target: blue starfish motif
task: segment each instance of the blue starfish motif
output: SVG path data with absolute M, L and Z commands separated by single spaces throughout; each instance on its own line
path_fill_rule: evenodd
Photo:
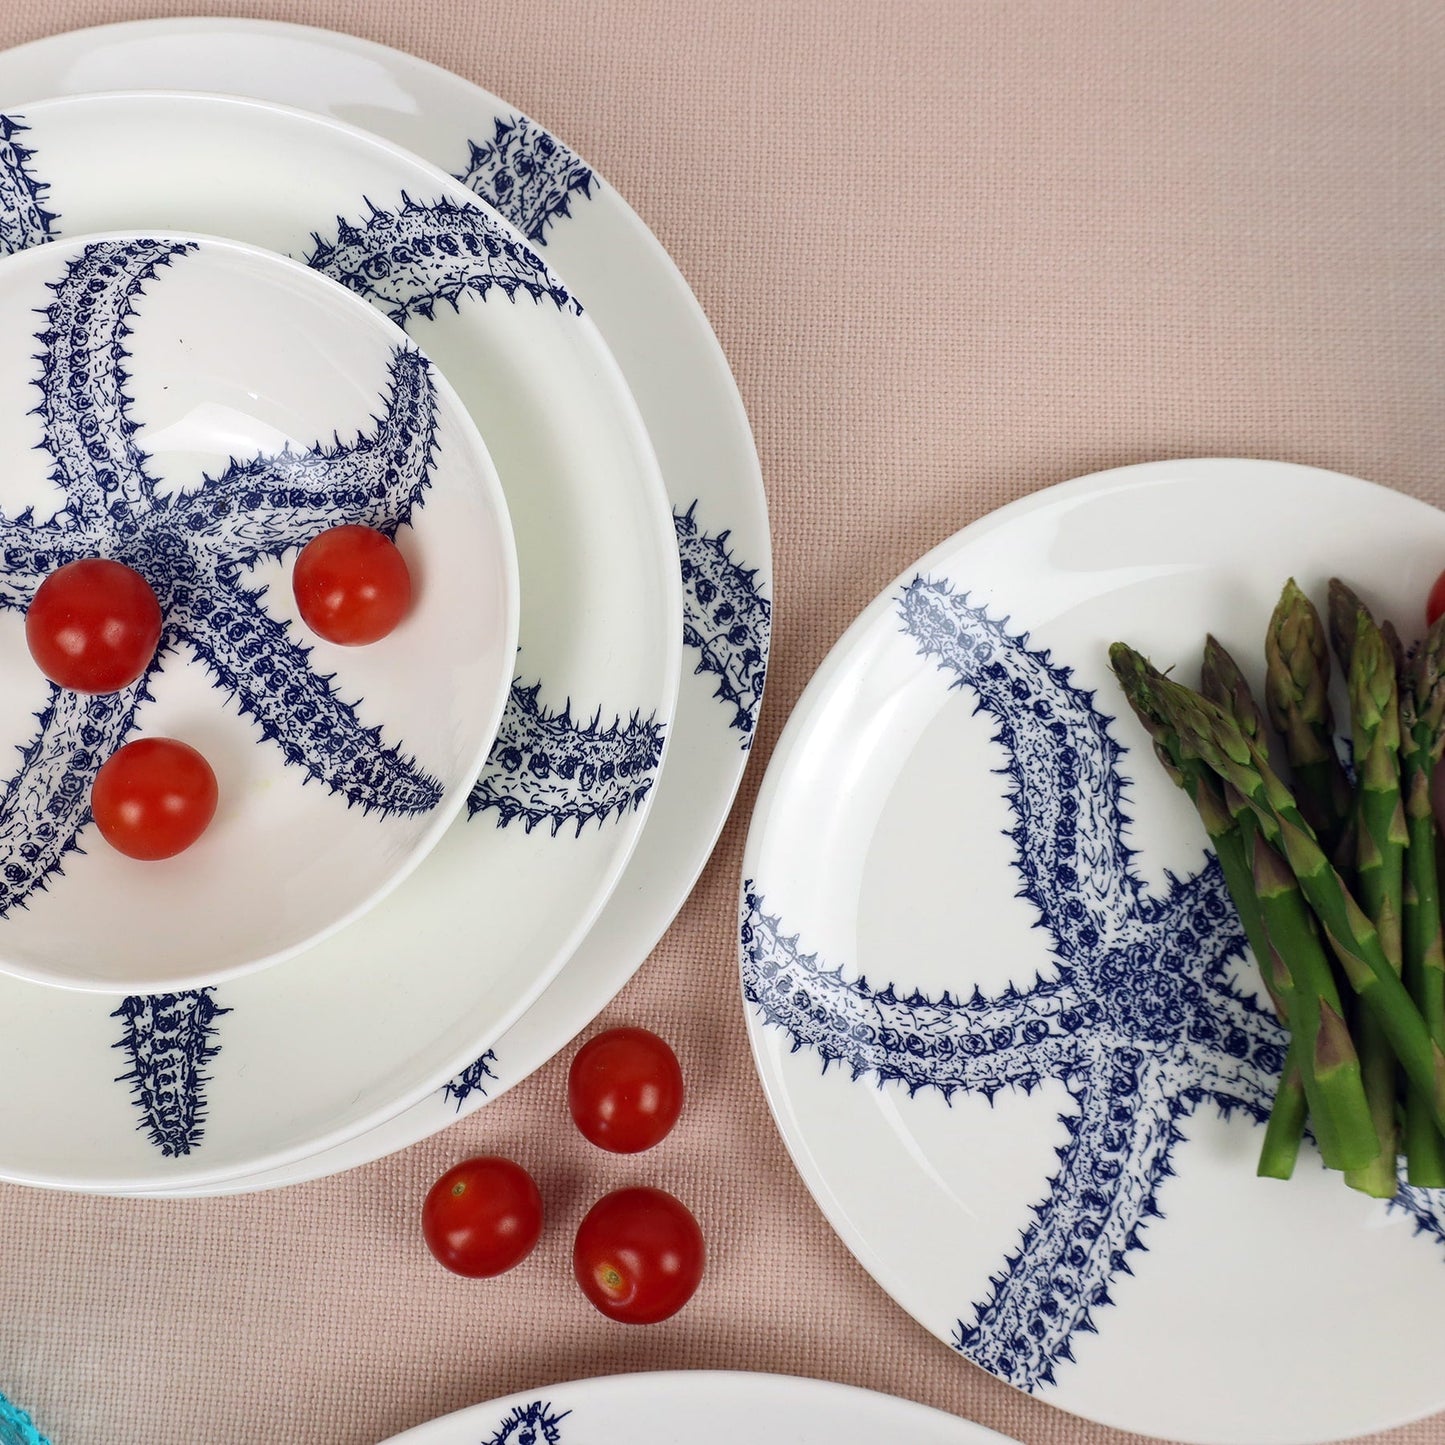
M 674 516 L 684 590 L 684 642 L 699 653 L 695 674 L 713 673 L 719 681 L 714 696 L 732 711 L 730 725 L 742 734 L 741 747 L 750 749 L 764 688 L 771 626 L 771 605 L 757 581 L 757 569 L 744 567 L 728 550 L 729 531 L 709 535 L 698 526 L 696 500 L 685 510 L 675 509 Z
M 592 170 L 574 153 L 525 116 L 495 116 L 493 138 L 486 143 L 470 142 L 468 165 L 457 178 L 509 220 L 533 244 L 546 245 L 546 230 L 558 219 L 569 216 L 571 203 L 577 197 L 590 198 L 597 180 Z
M 664 728 L 654 717 L 619 719 L 603 728 L 600 713 L 582 724 L 573 719 L 569 701 L 560 712 L 551 712 L 540 704 L 540 683 L 527 688 L 515 682 L 487 765 L 468 798 L 469 816 L 494 808 L 500 827 L 519 819 L 528 833 L 545 821 L 554 836 L 565 825 L 571 825 L 579 836 L 586 825 L 642 807 L 655 782 L 662 755 Z
M 1094 1311 L 1107 1304 L 1149 1220 L 1161 1217 L 1157 1199 L 1185 1120 L 1203 1102 L 1261 1123 L 1267 1118 L 1286 1040 L 1275 1018 L 1232 983 L 1229 969 L 1245 947 L 1216 859 L 1188 879 L 1170 876 L 1165 896 L 1150 896 L 1132 864 L 1118 763 L 1122 754 L 1091 694 L 1071 684 L 1071 673 L 942 582 L 918 577 L 899 596 L 902 629 L 955 686 L 969 689 L 997 727 L 994 740 L 1003 750 L 1020 897 L 1031 903 L 1052 946 L 1052 969 L 1027 988 L 934 999 L 846 977 L 788 935 L 749 879 L 740 920 L 744 991 L 764 1019 L 858 1080 L 986 1096 L 1057 1080 L 1074 1099 L 1058 1169 L 1013 1252 L 990 1281 L 990 1292 L 956 1328 L 954 1346 L 991 1372 L 1027 1391 L 1054 1383 L 1058 1362 L 1071 1360 L 1074 1331 L 1095 1331 Z M 1440 1237 L 1443 1216 L 1436 1200 L 1407 1189 L 1396 1203 Z
M 464 1102 L 474 1094 L 478 1094 L 485 1098 L 487 1090 L 483 1081 L 495 1081 L 498 1077 L 493 1067 L 497 1061 L 495 1051 L 488 1050 L 444 1086 L 442 1090 L 443 1095 L 455 1101 L 456 1107 L 459 1113 Z
M 501 1423 L 496 1431 L 482 1445 L 558 1445 L 562 1437 L 560 1422 L 573 1412 L 554 1413 L 548 1403 L 539 1400 L 513 1409 Z
M 583 308 L 535 253 L 518 243 L 506 228 L 479 206 L 455 204 L 445 198 L 418 203 L 403 191 L 396 209 L 388 211 L 365 199 L 369 214 L 359 222 L 338 217 L 333 240 L 314 233 L 312 250 L 304 259 L 308 266 L 322 272 L 386 312 L 396 324 L 405 327 L 415 316 L 431 320 L 441 302 L 455 309 L 468 297 L 485 299 L 494 288 L 514 302 L 520 295 L 580 315 Z
M 113 1047 L 126 1050 L 131 1066 L 116 1082 L 131 1082 L 135 1102 L 142 1115 L 139 1125 L 165 1157 L 183 1157 L 199 1144 L 204 1134 L 204 1086 L 208 1079 L 202 1070 L 219 1052 L 214 1019 L 231 1011 L 215 1004 L 212 989 L 126 998 L 112 1016 L 125 1021 L 125 1033 Z
M 330 525 L 359 521 L 391 531 L 407 521 L 429 483 L 435 434 L 434 391 L 425 357 L 398 347 L 391 362 L 391 394 L 376 432 L 333 450 L 292 451 L 236 463 L 192 491 L 161 494 L 149 473 L 126 392 L 127 341 L 138 297 L 158 272 L 195 248 L 189 243 L 130 241 L 92 243 L 66 265 L 41 331 L 41 449 L 49 455 L 65 504 L 48 520 L 0 518 L 0 609 L 23 611 L 47 574 L 75 558 L 106 555 L 145 575 L 159 597 L 166 622 L 156 658 L 142 679 L 117 693 L 88 696 L 53 687 L 19 770 L 0 798 L 0 918 L 46 885 L 89 820 L 88 793 L 95 771 L 133 729 L 153 676 L 169 653 L 184 645 L 289 763 L 350 803 L 388 813 L 425 813 L 440 801 L 441 784 L 359 722 L 356 712 L 310 664 L 308 652 L 264 608 L 261 590 L 245 584 L 244 571 L 264 558 L 278 558 Z
M 33 154 L 15 138 L 28 128 L 17 119 L 0 115 L 0 255 L 13 254 L 52 238 L 56 216 L 45 208 L 46 186 L 33 177 L 27 165 Z

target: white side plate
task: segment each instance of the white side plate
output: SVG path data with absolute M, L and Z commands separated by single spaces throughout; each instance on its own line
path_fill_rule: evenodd
M 927 556 L 866 609 L 809 683 L 770 765 L 748 839 L 740 927 L 742 979 L 754 1052 L 776 1118 L 800 1171 L 829 1219 L 874 1278 L 927 1328 L 1000 1378 L 1084 1417 L 1173 1441 L 1282 1445 L 1367 1433 L 1440 1409 L 1445 1393 L 1431 1321 L 1445 1306 L 1445 1191 L 1406 1190 L 1392 1207 L 1352 1192 L 1307 1149 L 1290 1183 L 1257 1179 L 1254 1167 L 1284 1043 L 1189 801 L 1165 776 L 1108 670 L 1107 644 L 1122 639 L 1192 681 L 1207 630 L 1261 683 L 1264 625 L 1289 574 L 1321 602 L 1328 577 L 1340 574 L 1408 635 L 1422 627 L 1424 599 L 1445 558 L 1445 515 L 1403 495 L 1332 473 L 1268 462 L 1209 460 L 1131 467 L 1051 488 L 982 519 Z

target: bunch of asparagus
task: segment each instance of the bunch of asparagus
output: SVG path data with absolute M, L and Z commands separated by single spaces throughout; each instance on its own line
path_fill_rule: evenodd
M 1328 633 L 1310 599 L 1290 580 L 1270 620 L 1266 640 L 1266 706 L 1275 739 L 1239 668 L 1215 638 L 1207 638 L 1197 692 L 1163 674 L 1126 643 L 1111 647 L 1112 668 L 1170 777 L 1189 795 L 1205 825 L 1274 1007 L 1290 1034 L 1289 1048 L 1263 1143 L 1258 1173 L 1272 1178 L 1290 1178 L 1307 1124 L 1326 1163 L 1355 1188 L 1385 1199 L 1396 1193 L 1398 1155 L 1412 1186 L 1445 1188 L 1445 962 L 1431 781 L 1445 746 L 1445 618 L 1406 656 L 1390 623 L 1379 623 L 1352 590 L 1337 580 L 1330 583 Z M 1331 648 L 1348 682 L 1354 780 L 1337 753 L 1329 693 Z M 1275 764 L 1282 748 L 1290 782 Z

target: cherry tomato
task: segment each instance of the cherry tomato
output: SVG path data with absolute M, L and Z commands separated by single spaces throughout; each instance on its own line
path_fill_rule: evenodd
M 410 607 L 412 591 L 409 569 L 399 550 L 384 534 L 363 525 L 341 525 L 320 533 L 303 548 L 296 561 L 292 586 L 303 620 L 318 635 L 331 642 L 347 646 L 369 644 L 386 636 L 398 625 Z
M 47 678 L 62 687 L 85 693 L 106 693 L 126 687 L 143 673 L 155 655 L 162 629 L 162 612 L 154 590 L 139 573 L 116 561 L 89 557 L 62 566 L 43 580 L 30 604 L 25 619 L 26 640 L 33 659 Z
M 202 835 L 215 814 L 218 798 L 217 780 L 209 764 L 199 752 L 183 742 L 166 738 L 141 738 L 124 746 L 101 766 L 91 790 L 91 811 L 100 832 L 109 844 L 130 858 L 148 861 L 172 857 L 188 848 Z
M 498 1156 L 485 1156 L 465 1160 L 440 1177 L 429 1191 L 422 1209 L 422 1227 L 427 1246 L 438 1261 L 451 1271 L 472 1278 L 491 1278 L 513 1268 L 529 1255 L 537 1243 L 542 1230 L 543 1208 L 540 1194 L 530 1174 L 518 1164 Z
M 640 1187 L 621 1189 L 600 1199 L 581 1222 L 574 1245 L 574 1274 L 584 1294 L 599 1311 L 611 1319 L 625 1323 L 648 1324 L 666 1319 L 678 1312 L 695 1293 L 705 1268 L 704 1237 L 693 1215 L 674 1196 L 655 1188 Z
M 1433 585 L 1429 594 L 1426 607 L 1426 614 L 1427 626 L 1432 626 L 1445 612 L 1445 572 L 1442 572 Z
M 568 1081 L 568 1103 L 573 1118 L 582 1134 L 595 1145 L 616 1153 L 637 1153 L 655 1146 L 669 1133 L 679 1117 L 684 1097 L 683 1076 L 675 1054 L 665 1041 L 649 1031 L 634 1026 L 611 1029 L 590 1039 L 573 1058 Z

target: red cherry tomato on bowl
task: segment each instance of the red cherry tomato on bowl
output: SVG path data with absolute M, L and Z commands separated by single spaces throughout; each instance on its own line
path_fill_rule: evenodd
M 147 861 L 170 858 L 190 847 L 204 832 L 217 810 L 218 790 L 214 772 L 204 757 L 188 744 L 167 738 L 142 738 L 124 746 L 102 765 L 92 786 L 91 812 L 103 837 L 110 845 L 130 858 Z
M 582 1134 L 593 1144 L 615 1153 L 637 1153 L 653 1147 L 669 1133 L 679 1117 L 684 1099 L 683 1076 L 675 1054 L 664 1040 L 644 1028 L 620 1027 L 601 1033 L 587 1042 L 573 1058 L 568 1081 L 568 1103 L 573 1118 Z
M 1445 614 L 1445 572 L 1442 572 L 1433 585 L 1428 596 L 1426 611 L 1427 626 L 1433 626 L 1438 619 Z
M 641 1324 L 657 1323 L 677 1313 L 694 1296 L 705 1266 L 704 1238 L 696 1220 L 682 1203 L 661 1189 L 641 1187 L 621 1189 L 598 1200 L 581 1223 L 574 1244 L 574 1274 L 584 1294 L 601 1313 L 618 1322 Z
M 44 675 L 59 686 L 84 693 L 106 693 L 126 687 L 143 673 L 155 655 L 162 629 L 162 612 L 154 590 L 138 572 L 116 561 L 88 557 L 62 566 L 43 580 L 29 606 L 25 621 L 26 639 L 31 655 Z
M 542 1199 L 533 1178 L 520 1165 L 496 1155 L 467 1159 L 442 1175 L 429 1191 L 422 1209 L 422 1233 L 433 1256 L 452 1272 L 472 1278 L 491 1278 L 513 1268 L 529 1255 L 540 1238 L 543 1220 Z
M 327 641 L 349 646 L 370 644 L 386 636 L 400 623 L 410 607 L 412 591 L 410 573 L 402 554 L 384 534 L 363 525 L 343 525 L 326 530 L 310 541 L 297 557 L 293 574 L 293 588 L 300 613 L 307 626 Z

